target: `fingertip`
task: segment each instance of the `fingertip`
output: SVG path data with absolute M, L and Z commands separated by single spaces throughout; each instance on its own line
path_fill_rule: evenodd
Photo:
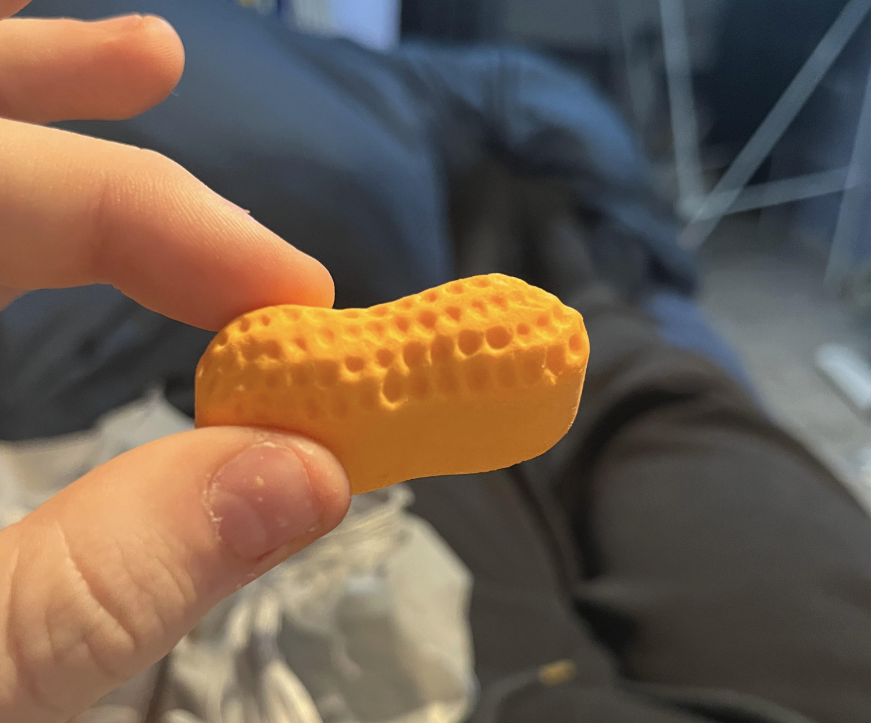
M 157 69 L 159 70 L 168 92 L 175 88 L 181 78 L 185 63 L 185 54 L 183 42 L 174 27 L 165 19 L 159 16 L 147 15 L 142 17 L 141 32 L 149 38 L 153 51 L 154 57 L 161 61 Z
M 330 274 L 319 261 L 297 249 L 251 217 L 248 213 L 202 184 L 180 165 L 152 151 L 120 146 L 114 148 L 113 172 L 101 180 L 96 194 L 104 199 L 92 230 L 84 237 L 100 239 L 100 244 L 87 244 L 86 269 L 80 277 L 111 284 L 148 308 L 185 323 L 215 331 L 242 314 L 264 307 L 286 304 L 327 307 L 333 304 L 334 288 Z
M 335 298 L 335 286 L 332 276 L 325 266 L 318 260 L 302 252 L 298 252 L 304 257 L 307 271 L 304 277 L 306 281 L 306 287 L 304 294 L 307 299 L 306 305 L 320 307 L 332 308 Z
M 289 435 L 288 440 L 306 468 L 313 490 L 319 501 L 321 510 L 321 525 L 324 533 L 334 528 L 345 516 L 349 508 L 351 496 L 350 481 L 344 468 L 336 456 L 327 448 L 307 438 L 296 435 Z
M 345 515 L 350 502 L 350 485 L 345 472 L 335 457 L 325 448 L 303 437 L 275 432 L 255 432 L 255 439 L 214 474 L 205 495 L 208 516 L 214 527 L 219 541 L 241 559 L 255 562 L 267 556 L 281 555 L 295 551 L 333 529 Z M 243 435 L 252 433 L 241 429 Z
M 101 116 L 110 120 L 120 120 L 138 115 L 164 100 L 177 85 L 183 73 L 185 58 L 184 48 L 180 37 L 170 23 L 159 16 L 134 14 L 121 16 L 93 24 L 103 29 L 104 35 L 94 62 L 105 69 L 106 77 L 114 83 L 124 83 L 111 97 L 111 103 L 107 103 Z M 134 77 L 135 83 L 129 82 Z
M 132 23 L 127 29 L 124 51 L 132 57 L 132 63 L 141 68 L 147 68 L 146 72 L 140 74 L 139 103 L 135 107 L 125 110 L 124 116 L 135 115 L 155 105 L 165 99 L 179 83 L 184 69 L 185 55 L 183 43 L 173 26 L 166 19 L 153 15 L 141 16 L 137 23 Z

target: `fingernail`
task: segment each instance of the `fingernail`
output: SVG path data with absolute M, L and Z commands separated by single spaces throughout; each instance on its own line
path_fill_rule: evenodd
M 106 28 L 118 32 L 126 32 L 134 29 L 142 24 L 144 17 L 140 14 L 128 14 L 97 21 Z
M 263 442 L 247 449 L 224 465 L 213 478 L 207 493 L 207 505 L 218 535 L 241 559 L 255 560 L 275 550 L 298 537 L 313 532 L 318 528 L 321 517 L 320 505 L 313 491 L 306 466 L 303 461 L 306 452 L 298 452 L 291 446 L 269 442 Z

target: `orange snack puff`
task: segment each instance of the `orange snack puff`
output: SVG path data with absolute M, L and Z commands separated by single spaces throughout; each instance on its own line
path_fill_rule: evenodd
M 577 412 L 589 351 L 588 338 L 580 314 L 550 294 L 513 277 L 495 274 L 455 281 L 397 301 L 364 309 L 337 310 L 289 305 L 266 308 L 240 316 L 217 335 L 201 358 L 196 374 L 196 426 L 237 425 L 280 428 L 310 437 L 330 449 L 342 463 L 357 494 L 418 477 L 490 471 L 530 459 L 549 449 L 567 432 Z

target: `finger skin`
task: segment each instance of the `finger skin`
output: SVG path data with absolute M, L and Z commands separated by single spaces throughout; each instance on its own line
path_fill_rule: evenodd
M 0 19 L 7 18 L 19 11 L 29 3 L 29 0 L 0 0 Z
M 5 286 L 0 286 L 0 311 L 22 294 L 21 290 Z
M 305 440 L 243 427 L 187 432 L 140 447 L 96 469 L 45 503 L 21 522 L 0 532 L 0 721 L 65 721 L 164 655 L 219 600 L 334 527 L 348 510 L 348 479 L 331 453 Z M 260 515 L 273 517 L 271 538 L 261 540 L 247 518 L 258 506 Z M 239 475 L 238 462 L 251 449 L 274 457 Z M 303 487 L 311 491 L 315 521 L 292 519 L 302 506 Z M 223 480 L 223 502 L 215 503 L 215 481 Z M 247 496 L 252 506 L 239 503 L 239 495 Z M 228 468 L 235 480 L 227 487 Z
M 41 19 L 15 18 L 0 22 L 0 117 L 40 123 L 62 120 L 91 119 L 120 119 L 137 115 L 163 100 L 179 82 L 184 64 L 184 51 L 180 40 L 170 25 L 160 18 L 129 15 L 103 21 L 89 22 L 67 19 Z
M 109 283 L 149 308 L 183 322 L 216 330 L 243 312 L 270 305 L 291 303 L 314 306 L 332 306 L 333 282 L 322 264 L 295 249 L 251 219 L 245 212 L 218 196 L 175 163 L 156 153 L 54 129 L 0 119 L 0 244 L 0 286 L 27 289 Z

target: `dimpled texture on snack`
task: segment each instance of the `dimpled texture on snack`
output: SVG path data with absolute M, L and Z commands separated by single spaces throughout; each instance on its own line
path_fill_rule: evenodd
M 420 477 L 479 472 L 502 468 L 535 457 L 553 446 L 568 430 L 577 412 L 590 346 L 580 314 L 548 293 L 513 277 L 491 274 L 456 281 L 392 302 L 365 309 L 338 310 L 287 305 L 266 308 L 238 317 L 215 337 L 200 361 L 196 374 L 196 426 L 237 425 L 279 428 L 308 436 L 330 449 L 345 467 L 355 494 Z

